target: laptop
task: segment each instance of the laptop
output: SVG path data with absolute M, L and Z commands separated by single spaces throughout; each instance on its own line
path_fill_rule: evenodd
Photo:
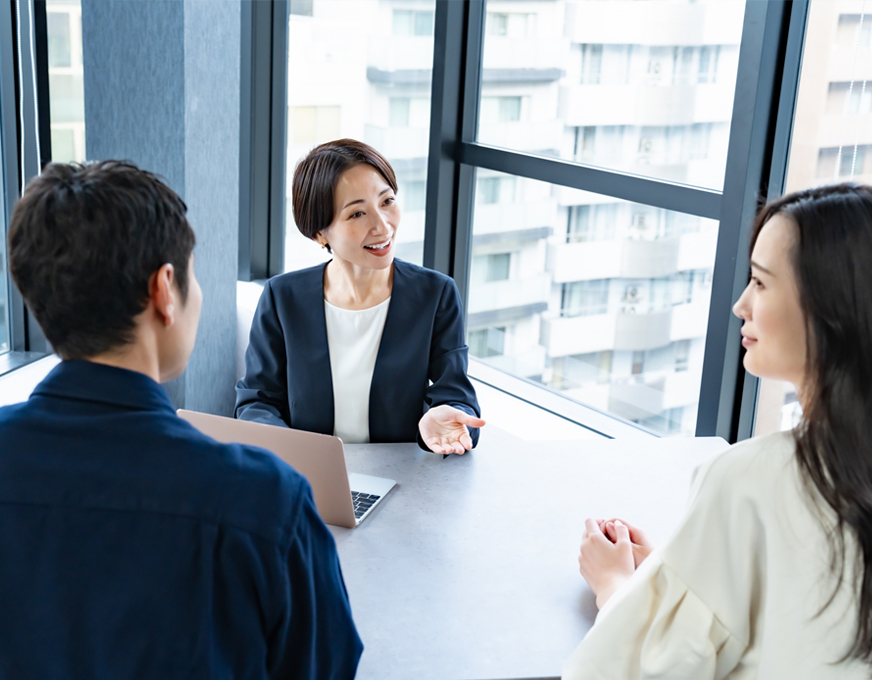
M 312 489 L 316 507 L 321 518 L 325 523 L 353 529 L 370 515 L 376 506 L 396 484 L 395 480 L 347 472 L 343 443 L 338 437 L 178 409 L 177 414 L 205 434 L 222 443 L 238 443 L 265 448 L 287 463 L 307 479 Z

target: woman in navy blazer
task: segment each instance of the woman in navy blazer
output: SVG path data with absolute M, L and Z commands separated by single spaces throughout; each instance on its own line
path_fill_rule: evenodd
M 328 263 L 274 277 L 267 282 L 256 311 L 245 357 L 246 373 L 237 385 L 236 418 L 334 435 L 334 389 L 325 304 L 348 310 L 369 310 L 389 300 L 370 385 L 368 406 L 369 442 L 417 442 L 424 448 L 443 453 L 462 453 L 476 445 L 480 427 L 484 425 L 473 387 L 467 376 L 467 352 L 459 294 L 453 280 L 446 275 L 393 258 L 393 241 L 399 222 L 396 181 L 392 168 L 377 151 L 355 140 L 341 140 L 316 147 L 295 169 L 293 194 L 294 218 L 301 232 L 330 250 L 334 257 Z

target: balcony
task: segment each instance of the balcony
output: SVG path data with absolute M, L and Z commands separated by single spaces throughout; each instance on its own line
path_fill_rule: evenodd
M 823 115 L 814 144 L 819 147 L 837 147 L 844 143 L 843 153 L 853 153 L 853 145 L 856 143 L 861 145 L 872 144 L 872 114 L 867 113 L 863 114 L 852 113 L 845 115 L 839 113 Z M 843 138 L 845 130 L 850 131 L 848 137 L 850 143 Z
M 540 334 L 540 342 L 552 358 L 609 350 L 641 351 L 658 348 L 677 340 L 705 337 L 708 320 L 708 301 L 671 307 L 651 313 L 633 314 L 625 312 L 573 317 L 562 317 L 549 314 L 543 316 Z
M 556 283 L 609 278 L 653 278 L 665 276 L 678 272 L 683 238 L 648 240 L 616 240 L 570 243 L 548 243 L 548 265 Z M 704 267 L 710 267 L 713 261 L 712 257 Z
M 653 240 L 624 240 L 622 244 L 622 250 L 620 270 L 622 278 L 654 278 L 667 276 L 678 271 L 680 239 L 676 238 L 665 238 Z
M 663 413 L 664 408 L 664 397 L 665 377 L 659 377 L 649 382 L 632 380 L 612 383 L 609 393 L 609 412 L 630 420 L 640 420 Z
M 537 307 L 539 312 L 546 310 L 551 288 L 551 278 L 547 273 L 532 278 L 512 279 L 482 283 L 472 285 L 470 290 L 468 310 L 470 315 L 478 315 L 483 313 L 516 309 L 526 309 Z M 483 324 L 473 324 L 470 319 L 470 326 Z
M 488 35 L 486 39 L 483 60 L 483 67 L 486 75 L 488 70 L 496 70 L 503 71 L 508 69 L 520 72 L 538 71 L 542 74 L 552 72 L 557 76 L 550 79 L 554 80 L 559 78 L 568 60 L 569 42 L 561 38 L 554 40 L 538 40 L 526 38 L 513 38 Z
M 510 355 L 500 355 L 487 358 L 478 358 L 478 360 L 501 371 L 520 377 L 529 378 L 541 376 L 544 370 L 546 356 L 544 348 L 538 345 L 526 351 Z
M 614 349 L 637 351 L 653 349 L 669 344 L 671 338 L 672 316 L 672 307 L 666 309 L 648 313 L 638 313 L 622 312 L 615 315 Z
M 602 314 L 598 315 L 571 317 L 543 317 L 540 333 L 540 341 L 551 358 L 613 349 L 615 339 L 615 314 Z
M 716 2 L 693 4 L 678 3 L 672 4 L 631 1 L 600 2 L 592 0 L 567 4 L 565 34 L 573 43 L 661 45 L 673 46 L 706 44 L 739 45 L 742 33 L 744 14 L 741 10 L 736 11 L 738 4 Z
M 555 219 L 556 204 L 551 197 L 534 202 L 506 203 L 485 204 L 479 203 L 475 205 L 474 222 L 474 237 L 513 232 L 525 232 L 532 229 L 548 227 L 554 223 Z
M 429 128 L 407 127 L 384 127 L 367 124 L 364 130 L 364 138 L 366 142 L 378 150 L 390 160 L 420 158 L 425 160 L 428 154 Z
M 545 121 L 524 121 L 481 124 L 478 137 L 480 143 L 526 152 L 536 152 L 548 150 L 556 150 L 560 148 L 565 124 L 560 120 L 547 120 Z
M 568 126 L 592 126 L 615 125 L 644 126 L 673 126 L 707 122 L 720 122 L 729 123 L 732 109 L 733 90 L 728 83 L 662 86 L 630 84 L 612 85 L 565 85 L 560 88 L 560 115 Z
M 672 323 L 670 333 L 670 341 L 675 341 L 702 337 L 706 336 L 707 331 L 710 302 L 707 298 L 706 300 L 673 306 L 672 311 Z
M 374 68 L 382 72 L 409 71 L 427 71 L 428 82 L 433 65 L 433 36 L 370 36 L 367 45 L 367 66 Z

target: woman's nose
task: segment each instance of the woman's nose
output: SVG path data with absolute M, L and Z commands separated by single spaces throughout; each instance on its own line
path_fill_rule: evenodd
M 744 320 L 748 320 L 748 302 L 747 298 L 749 294 L 750 284 L 748 285 L 732 308 L 733 314 Z

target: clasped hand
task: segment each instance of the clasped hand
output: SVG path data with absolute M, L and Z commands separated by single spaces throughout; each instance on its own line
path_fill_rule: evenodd
M 641 530 L 619 519 L 604 520 L 588 518 L 586 522 L 578 559 L 580 572 L 596 597 L 597 606 L 600 610 L 612 595 L 632 574 L 654 548 Z
M 430 408 L 419 421 L 419 430 L 423 441 L 433 452 L 462 454 L 473 446 L 468 427 L 479 428 L 485 426 L 485 421 L 445 404 Z

